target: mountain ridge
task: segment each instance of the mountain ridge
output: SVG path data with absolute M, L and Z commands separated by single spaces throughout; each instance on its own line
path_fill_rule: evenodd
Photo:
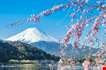
M 0 40 L 0 55 L 1 59 L 0 57 L 0 62 L 7 62 L 12 59 L 17 60 L 57 60 L 60 58 L 53 55 L 49 54 L 42 50 L 36 47 L 34 47 L 29 44 L 23 43 L 24 42 L 14 41 L 15 42 L 9 41 L 4 41 Z

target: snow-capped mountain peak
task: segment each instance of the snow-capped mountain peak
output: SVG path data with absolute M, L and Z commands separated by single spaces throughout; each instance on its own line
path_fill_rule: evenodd
M 41 31 L 36 28 L 30 28 L 26 29 L 26 30 L 21 32 L 21 33 L 15 35 L 5 40 L 12 41 L 20 41 L 30 43 L 42 41 L 52 41 L 57 42 L 57 40 L 53 37 Z

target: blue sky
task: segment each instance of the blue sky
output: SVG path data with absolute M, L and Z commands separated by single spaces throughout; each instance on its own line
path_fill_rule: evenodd
M 56 5 L 63 3 L 66 3 L 70 0 L 0 0 L 0 39 L 4 39 L 16 34 L 30 27 L 36 27 L 45 32 L 53 36 L 58 39 L 62 39 L 65 35 L 67 30 L 65 26 L 71 24 L 69 23 L 70 19 L 70 15 L 69 17 L 70 11 L 70 9 L 66 9 L 66 10 L 64 9 L 60 11 L 56 12 L 55 13 L 50 15 L 51 16 L 42 17 L 39 23 L 31 24 L 32 23 L 27 24 L 29 23 L 22 23 L 22 25 L 18 25 L 18 26 L 11 28 L 13 27 L 8 27 L 8 25 L 12 23 L 18 21 L 16 20 L 20 20 L 26 17 L 31 16 L 29 15 L 34 13 L 36 14 L 44 10 L 52 8 L 55 4 Z M 91 4 L 95 4 L 92 2 L 96 0 L 89 0 Z M 96 15 L 98 15 L 98 13 L 92 12 Z
M 61 11 L 47 17 L 42 18 L 40 23 L 36 24 L 27 24 L 23 23 L 23 25 L 20 25 L 16 27 L 10 28 L 9 29 L 8 25 L 18 20 L 20 20 L 26 17 L 31 16 L 29 15 L 35 13 L 35 14 L 47 9 L 53 7 L 51 6 L 57 5 L 62 3 L 66 3 L 68 1 L 64 0 L 54 0 L 56 1 L 52 0 L 45 0 L 47 1 L 43 0 L 0 0 L 0 38 L 3 39 L 15 34 L 26 29 L 27 28 L 32 27 L 36 27 L 46 32 L 47 33 L 48 33 L 53 36 L 58 37 L 60 37 L 57 35 L 61 35 L 62 38 L 62 36 L 65 32 L 63 31 L 66 31 L 64 26 L 67 22 L 68 24 L 67 20 L 64 20 L 64 15 L 65 17 L 67 12 L 64 10 Z M 65 19 L 68 18 L 67 16 Z M 55 32 L 58 31 L 57 33 Z

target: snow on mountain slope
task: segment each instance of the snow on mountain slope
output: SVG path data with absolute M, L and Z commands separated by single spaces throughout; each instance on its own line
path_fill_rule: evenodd
M 30 28 L 26 29 L 26 30 L 21 32 L 21 33 L 15 35 L 5 40 L 10 41 L 19 41 L 29 43 L 29 44 L 34 42 L 45 41 L 50 41 L 57 42 L 57 40 L 51 36 L 41 31 L 36 28 Z

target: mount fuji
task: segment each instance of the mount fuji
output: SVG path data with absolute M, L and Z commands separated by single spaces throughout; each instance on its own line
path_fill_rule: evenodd
M 60 46 L 60 43 L 57 41 L 59 40 L 57 40 L 53 37 L 48 34 L 45 33 L 41 31 L 36 28 L 29 28 L 25 30 L 20 33 L 13 36 L 5 40 L 8 41 L 20 41 L 25 43 L 30 44 L 33 46 L 38 48 L 41 49 L 47 53 L 58 56 L 60 55 L 60 49 L 65 46 Z M 91 50 L 90 51 L 88 47 L 87 49 L 87 47 L 83 49 L 79 48 L 73 48 L 71 44 L 70 43 L 66 49 L 65 49 L 64 53 L 66 57 L 73 57 L 73 56 L 77 57 L 81 57 L 81 55 L 84 56 L 82 55 L 87 55 L 87 52 L 88 54 Z M 98 50 L 94 48 L 93 50 L 92 48 L 92 51 L 96 52 Z
M 60 48 L 60 44 L 59 44 L 58 40 L 48 34 L 44 33 L 45 32 L 38 30 L 40 29 L 34 28 L 29 28 L 17 34 L 6 39 L 6 41 L 20 41 L 25 43 L 30 44 L 33 46 L 43 50 L 44 51 L 50 54 L 56 55 Z
M 19 41 L 24 42 L 29 44 L 32 43 L 42 41 L 55 42 L 57 42 L 57 40 L 53 37 L 43 32 L 36 28 L 29 28 L 25 30 L 20 33 L 15 35 L 11 37 L 6 39 L 8 41 Z

